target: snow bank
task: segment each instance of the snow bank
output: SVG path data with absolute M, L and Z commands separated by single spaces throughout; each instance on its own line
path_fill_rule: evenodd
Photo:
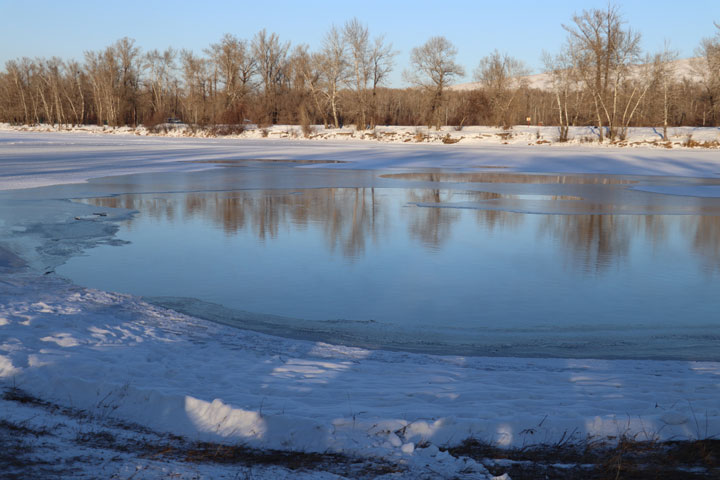
M 714 149 L 654 149 L 607 147 L 590 148 L 576 145 L 546 147 L 522 145 L 486 145 L 427 143 L 384 143 L 344 140 L 311 141 L 280 139 L 212 139 L 98 135 L 83 133 L 47 133 L 0 131 L 0 190 L 28 188 L 50 185 L 83 182 L 91 178 L 142 172 L 191 171 L 218 167 L 214 162 L 259 159 L 346 162 L 303 166 L 303 168 L 371 169 L 445 168 L 460 171 L 477 171 L 481 169 L 498 169 L 531 173 L 590 173 L 720 178 L 720 155 Z
M 672 127 L 668 129 L 668 138 L 664 138 L 661 128 L 649 127 L 632 127 L 627 130 L 626 139 L 599 142 L 599 130 L 593 126 L 570 127 L 567 142 L 558 142 L 559 132 L 558 127 L 537 125 L 517 125 L 509 130 L 495 127 L 479 126 L 468 126 L 460 128 L 446 126 L 439 129 L 416 126 L 379 126 L 366 130 L 358 130 L 354 127 L 326 128 L 321 125 L 311 126 L 312 133 L 306 136 L 298 125 L 274 125 L 260 128 L 254 125 L 243 126 L 241 132 L 227 135 L 217 134 L 216 129 L 193 127 L 183 124 L 169 124 L 149 129 L 142 126 L 134 127 L 116 127 L 54 125 L 12 126 L 8 124 L 0 124 L 0 131 L 10 132 L 106 134 L 112 136 L 146 136 L 172 138 L 236 139 L 277 140 L 305 142 L 324 142 L 402 144 L 443 144 L 447 147 L 456 144 L 479 146 L 494 146 L 505 145 L 566 148 L 571 147 L 595 148 L 720 149 L 720 129 L 713 127 Z
M 0 284 L 3 341 L 0 345 L 0 377 L 35 395 L 99 415 L 111 415 L 156 429 L 205 440 L 237 442 L 255 447 L 312 451 L 335 451 L 367 456 L 410 458 L 417 447 L 454 445 L 470 437 L 507 447 L 553 442 L 570 435 L 573 440 L 603 439 L 625 435 L 645 439 L 692 439 L 720 434 L 720 364 L 697 362 L 446 357 L 378 351 L 283 339 L 214 324 L 149 305 L 134 297 L 75 287 L 62 279 L 15 273 Z

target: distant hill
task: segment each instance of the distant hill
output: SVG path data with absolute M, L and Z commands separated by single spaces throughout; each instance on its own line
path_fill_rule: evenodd
M 699 76 L 695 72 L 692 66 L 693 62 L 699 61 L 699 58 L 687 58 L 676 60 L 672 62 L 676 78 L 679 80 L 683 78 L 687 78 L 693 80 L 699 80 Z M 526 80 L 530 88 L 542 90 L 550 90 L 552 86 L 550 75 L 546 73 L 540 73 L 521 77 L 520 78 Z M 481 88 L 480 82 L 469 82 L 451 86 L 449 89 L 456 91 L 466 91 Z M 637 70 L 641 65 L 633 67 Z

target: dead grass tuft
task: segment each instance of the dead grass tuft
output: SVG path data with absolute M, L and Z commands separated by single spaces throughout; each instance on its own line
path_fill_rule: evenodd
M 229 124 L 225 125 L 214 125 L 208 128 L 208 135 L 213 137 L 234 135 L 238 135 L 242 134 L 245 130 L 245 126 L 238 124 Z
M 628 479 L 632 480 L 649 479 L 667 480 L 681 478 L 685 480 L 703 480 L 720 478 L 720 440 L 711 439 L 685 442 L 638 441 L 631 438 L 622 438 L 615 444 L 589 441 L 512 449 L 505 449 L 473 439 L 468 440 L 459 446 L 447 451 L 454 456 L 467 456 L 482 462 L 495 476 L 506 472 L 514 480 L 545 478 L 568 480 L 580 478 L 589 480 L 612 479 Z

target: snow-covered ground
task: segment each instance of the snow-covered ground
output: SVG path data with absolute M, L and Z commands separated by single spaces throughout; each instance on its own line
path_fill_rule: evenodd
M 51 274 L 53 263 L 94 243 L 112 241 L 114 230 L 108 221 L 125 214 L 67 202 L 56 190 L 52 196 L 24 188 L 79 182 L 108 175 L 215 168 L 215 163 L 187 163 L 252 158 L 345 161 L 322 167 L 377 169 L 439 167 L 458 170 L 504 167 L 503 171 L 637 174 L 720 178 L 720 155 L 713 150 L 561 147 L 369 143 L 349 140 L 317 142 L 264 139 L 208 139 L 1 131 L 0 140 L 0 218 L 0 388 L 15 388 L 55 405 L 88 412 L 89 418 L 115 419 L 194 439 L 244 444 L 250 447 L 291 451 L 337 452 L 400 466 L 405 470 L 391 478 L 492 478 L 483 466 L 469 459 L 455 458 L 438 449 L 471 438 L 505 446 L 626 437 L 661 440 L 702 438 L 720 435 L 720 363 L 708 362 L 539 359 L 438 356 L 369 350 L 278 338 L 219 325 L 153 306 L 136 297 L 82 288 Z M 183 476 L 232 477 L 235 472 L 155 463 L 151 459 L 128 456 L 114 462 L 99 460 L 80 473 L 88 477 L 141 471 L 148 477 L 178 473 Z M 41 414 L 27 405 L 6 398 L 0 401 L 0 419 L 35 428 L 43 426 L 67 430 L 68 420 Z M 280 478 L 289 474 L 280 468 L 256 467 L 251 478 Z M 704 186 L 681 191 L 691 196 Z M 307 476 L 338 478 L 315 472 Z
M 577 147 L 604 148 L 711 149 L 720 149 L 720 128 L 710 127 L 672 127 L 668 129 L 668 139 L 663 138 L 661 127 L 629 127 L 625 140 L 611 142 L 607 139 L 602 143 L 598 142 L 599 130 L 590 126 L 570 128 L 567 142 L 558 143 L 558 127 L 537 125 L 518 125 L 509 130 L 495 127 L 477 126 L 468 126 L 458 129 L 449 125 L 438 130 L 433 128 L 404 126 L 378 126 L 371 130 L 359 131 L 351 126 L 340 128 L 325 128 L 321 125 L 311 126 L 312 134 L 304 135 L 301 127 L 296 125 L 275 125 L 261 128 L 255 125 L 244 126 L 244 131 L 227 135 L 220 135 L 213 128 L 196 129 L 184 124 L 168 124 L 149 129 L 142 127 L 115 127 L 52 125 L 14 126 L 0 123 L 0 131 L 13 132 L 56 132 L 143 136 L 254 139 L 300 141 L 310 142 L 331 141 L 351 143 L 430 144 L 443 144 L 447 148 L 453 146 L 497 146 L 504 145 L 569 148 Z

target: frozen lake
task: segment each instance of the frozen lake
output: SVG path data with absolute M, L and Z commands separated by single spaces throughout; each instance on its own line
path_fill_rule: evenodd
M 338 171 L 262 162 L 242 162 L 227 168 L 194 173 L 150 174 L 111 178 L 91 182 L 92 192 L 126 193 L 81 199 L 94 206 L 133 209 L 139 213 L 121 223 L 117 238 L 128 243 L 121 246 L 102 245 L 72 258 L 56 271 L 85 286 L 140 295 L 154 302 L 196 316 L 272 334 L 373 348 L 476 355 L 720 360 L 717 343 L 720 338 L 720 200 L 656 194 L 635 190 L 644 186 L 705 184 L 703 180 L 583 175 L 526 175 L 495 170 L 479 173 Z

